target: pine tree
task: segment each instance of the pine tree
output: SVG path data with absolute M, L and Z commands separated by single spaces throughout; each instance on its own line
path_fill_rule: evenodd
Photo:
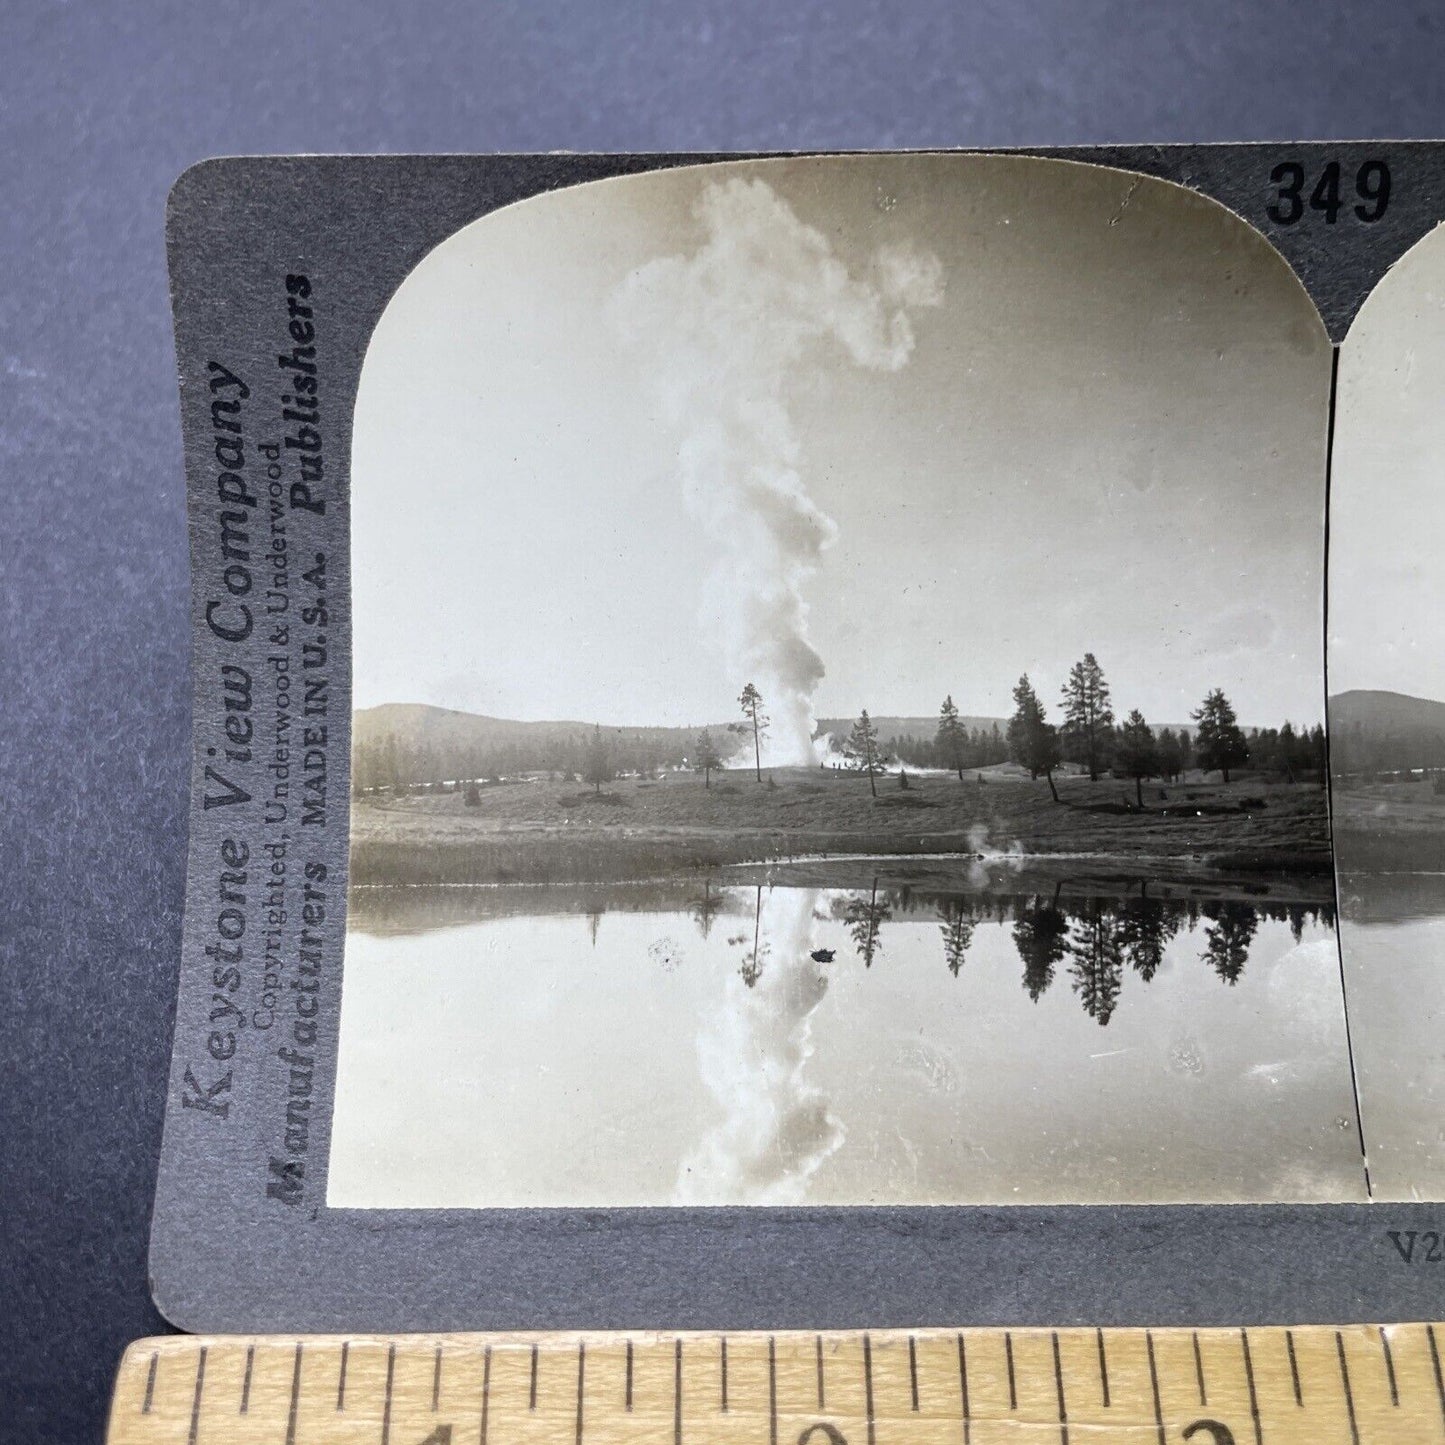
M 1047 778 L 1053 798 L 1057 803 L 1058 795 L 1052 775 L 1061 758 L 1057 730 L 1046 721 L 1044 709 L 1026 674 L 1020 678 L 1013 691 L 1015 711 L 1008 724 L 1007 741 L 1009 756 L 1020 765 L 1028 769 L 1032 778 L 1036 779 L 1042 773 Z
M 1221 689 L 1216 688 L 1209 693 L 1200 707 L 1190 715 L 1198 725 L 1195 752 L 1198 765 L 1204 772 L 1219 770 L 1225 785 L 1230 782 L 1230 770 L 1246 763 L 1250 755 L 1245 737 L 1238 725 L 1234 709 Z
M 594 732 L 587 746 L 584 767 L 584 781 L 593 785 L 595 792 L 600 793 L 601 786 L 612 779 L 613 771 L 606 743 L 601 733 L 600 725 L 594 725 Z
M 842 750 L 853 768 L 867 773 L 873 797 L 877 796 L 876 776 L 885 771 L 883 756 L 879 748 L 878 733 L 865 708 L 854 723 L 849 737 Z
M 1173 783 L 1181 774 L 1183 759 L 1183 750 L 1179 739 L 1171 729 L 1166 728 L 1159 735 L 1157 740 L 1159 772 L 1162 777 Z
M 694 767 L 704 771 L 705 779 L 705 789 L 710 788 L 710 774 L 712 770 L 719 769 L 724 765 L 713 740 L 710 731 L 704 727 L 696 737 Z
M 749 682 L 745 686 L 738 699 L 743 713 L 748 719 L 751 725 L 755 746 L 755 770 L 757 782 L 761 783 L 760 745 L 762 736 L 766 734 L 769 720 L 762 710 L 763 700 L 759 691 L 753 683 Z
M 961 723 L 958 709 L 949 694 L 941 705 L 935 740 L 940 762 L 944 765 L 956 769 L 960 783 L 964 776 L 964 757 L 968 742 L 966 730 Z
M 1139 808 L 1143 809 L 1142 782 L 1145 777 L 1153 776 L 1160 770 L 1159 749 L 1157 742 L 1142 714 L 1136 709 L 1131 711 L 1119 732 L 1117 762 L 1120 768 L 1136 781 L 1136 798 Z
M 1109 689 L 1101 668 L 1092 653 L 1086 653 L 1083 659 L 1072 667 L 1062 693 L 1064 720 L 1061 731 L 1066 754 L 1071 760 L 1086 765 L 1091 781 L 1097 781 L 1101 770 L 1107 765 L 1114 720 Z

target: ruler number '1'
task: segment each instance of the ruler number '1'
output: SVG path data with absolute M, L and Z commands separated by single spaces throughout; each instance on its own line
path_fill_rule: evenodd
M 1326 224 L 1335 224 L 1349 199 L 1341 194 L 1342 168 L 1338 159 L 1325 163 L 1306 198 L 1309 176 L 1305 166 L 1299 161 L 1285 161 L 1276 165 L 1270 173 L 1270 181 L 1276 189 L 1275 198 L 1266 208 L 1269 218 L 1278 225 L 1290 226 L 1304 218 L 1306 209 L 1321 213 Z M 1359 200 L 1348 208 L 1360 222 L 1371 224 L 1383 218 L 1389 203 L 1391 187 L 1390 172 L 1385 160 L 1367 159 L 1360 165 L 1353 178 L 1353 189 Z

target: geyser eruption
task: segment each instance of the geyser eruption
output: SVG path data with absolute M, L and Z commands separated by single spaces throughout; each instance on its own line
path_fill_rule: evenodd
M 742 966 L 728 975 L 725 998 L 697 1043 L 700 1075 L 724 1116 L 680 1166 L 675 1203 L 791 1204 L 804 1202 L 810 1178 L 843 1141 L 844 1127 L 830 1114 L 826 1098 L 806 1081 L 805 1068 L 812 1051 L 812 1015 L 826 994 L 827 980 L 811 957 L 818 893 L 814 890 L 758 891 L 756 920 L 746 929 Z
M 705 238 L 694 254 L 660 259 L 634 270 L 613 298 L 618 325 L 646 359 L 666 421 L 677 430 L 680 478 L 687 505 L 719 548 L 718 561 L 705 586 L 702 627 L 723 642 L 734 688 L 755 680 L 772 716 L 765 760 L 776 764 L 812 764 L 813 692 L 824 674 L 824 663 L 809 641 L 805 585 L 836 533 L 834 523 L 809 495 L 801 472 L 803 449 L 789 409 L 789 384 L 810 366 L 825 365 L 831 344 L 857 367 L 894 372 L 906 363 L 915 343 L 908 308 L 940 303 L 943 273 L 936 257 L 908 246 L 888 245 L 875 252 L 864 277 L 851 276 L 822 233 L 804 223 L 765 181 L 736 179 L 706 184 L 694 209 Z

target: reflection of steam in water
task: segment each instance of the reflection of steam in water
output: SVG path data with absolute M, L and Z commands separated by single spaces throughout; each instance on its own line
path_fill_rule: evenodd
M 699 1036 L 697 1050 L 702 1080 L 723 1111 L 723 1118 L 681 1163 L 675 1194 L 676 1203 L 790 1204 L 803 1201 L 811 1176 L 841 1145 L 844 1132 L 823 1095 L 806 1081 L 805 1069 L 812 1052 L 812 1016 L 826 993 L 827 979 L 811 957 L 819 890 L 787 888 L 765 892 L 760 886 L 755 892 L 752 928 L 728 940 L 745 950 L 742 967 L 727 976 L 722 1004 Z

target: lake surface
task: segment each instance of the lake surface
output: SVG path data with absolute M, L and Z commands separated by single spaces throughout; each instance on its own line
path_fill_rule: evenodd
M 1346 874 L 1341 876 L 1341 940 L 1354 1054 L 1373 1196 L 1394 1200 L 1445 1199 L 1445 874 Z
M 1162 897 L 1144 882 L 1111 893 L 1022 889 L 1007 873 L 959 890 L 898 888 L 860 879 L 854 867 L 845 886 L 678 884 L 629 887 L 357 890 L 349 926 L 328 1203 L 341 1207 L 419 1207 L 1364 1200 L 1365 1192 L 1331 906 L 1220 896 Z

